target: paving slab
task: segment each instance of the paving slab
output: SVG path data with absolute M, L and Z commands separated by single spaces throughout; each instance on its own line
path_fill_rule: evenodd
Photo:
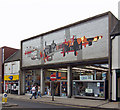
M 66 98 L 62 97 L 56 97 L 55 95 L 54 100 L 55 101 L 52 101 L 52 97 L 50 96 L 43 96 L 42 98 L 38 97 L 37 99 L 34 99 L 34 96 L 31 100 L 30 97 L 31 95 L 28 94 L 24 95 L 18 95 L 8 94 L 8 98 L 13 98 L 22 100 L 33 101 L 39 102 L 50 103 L 57 103 L 61 104 L 74 105 L 81 106 L 90 107 L 105 108 L 111 108 L 118 109 L 120 110 L 119 102 L 110 102 L 107 100 L 98 100 L 84 99 L 69 98 L 65 97 Z

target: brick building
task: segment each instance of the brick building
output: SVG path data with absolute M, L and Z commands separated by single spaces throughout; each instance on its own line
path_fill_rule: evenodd
M 3 87 L 4 83 L 3 85 L 4 81 L 4 65 L 3 64 L 5 60 L 18 50 L 18 49 L 13 48 L 5 46 L 4 46 L 0 48 L 0 93 L 3 92 Z

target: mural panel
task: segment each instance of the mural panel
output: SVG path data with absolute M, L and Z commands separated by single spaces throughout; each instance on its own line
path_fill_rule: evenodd
M 101 17 L 98 19 L 91 20 L 87 22 L 83 23 L 67 28 L 49 34 L 23 42 L 22 48 L 23 46 L 22 59 L 23 63 L 22 66 L 29 66 L 36 65 L 47 64 L 60 63 L 67 62 L 80 61 L 90 59 L 99 58 L 103 58 L 108 57 L 108 16 L 103 16 L 105 17 Z
M 38 37 L 38 38 L 26 41 L 27 42 L 23 42 L 22 47 L 22 51 L 23 49 L 22 54 L 22 66 L 24 67 L 25 66 L 29 66 L 40 65 L 41 63 L 41 49 L 42 51 L 41 45 L 41 41 L 42 43 L 41 37 Z

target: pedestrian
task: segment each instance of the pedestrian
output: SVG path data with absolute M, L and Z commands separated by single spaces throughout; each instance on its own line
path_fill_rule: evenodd
M 35 94 L 36 90 L 35 87 L 37 86 L 33 86 L 31 90 L 32 92 L 32 96 L 29 98 L 32 99 L 33 95 L 36 100 L 36 92 Z
M 41 93 L 41 92 L 40 88 L 41 90 L 40 86 L 38 86 L 37 97 L 40 96 L 40 98 L 42 98 Z
M 52 95 L 51 94 L 49 87 L 48 90 L 48 96 Z

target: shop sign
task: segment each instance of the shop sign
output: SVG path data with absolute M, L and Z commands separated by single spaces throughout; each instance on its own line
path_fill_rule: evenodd
M 19 75 L 5 75 L 4 78 L 5 81 L 10 81 L 15 80 L 19 80 Z
M 93 80 L 93 75 L 80 75 L 80 80 Z

